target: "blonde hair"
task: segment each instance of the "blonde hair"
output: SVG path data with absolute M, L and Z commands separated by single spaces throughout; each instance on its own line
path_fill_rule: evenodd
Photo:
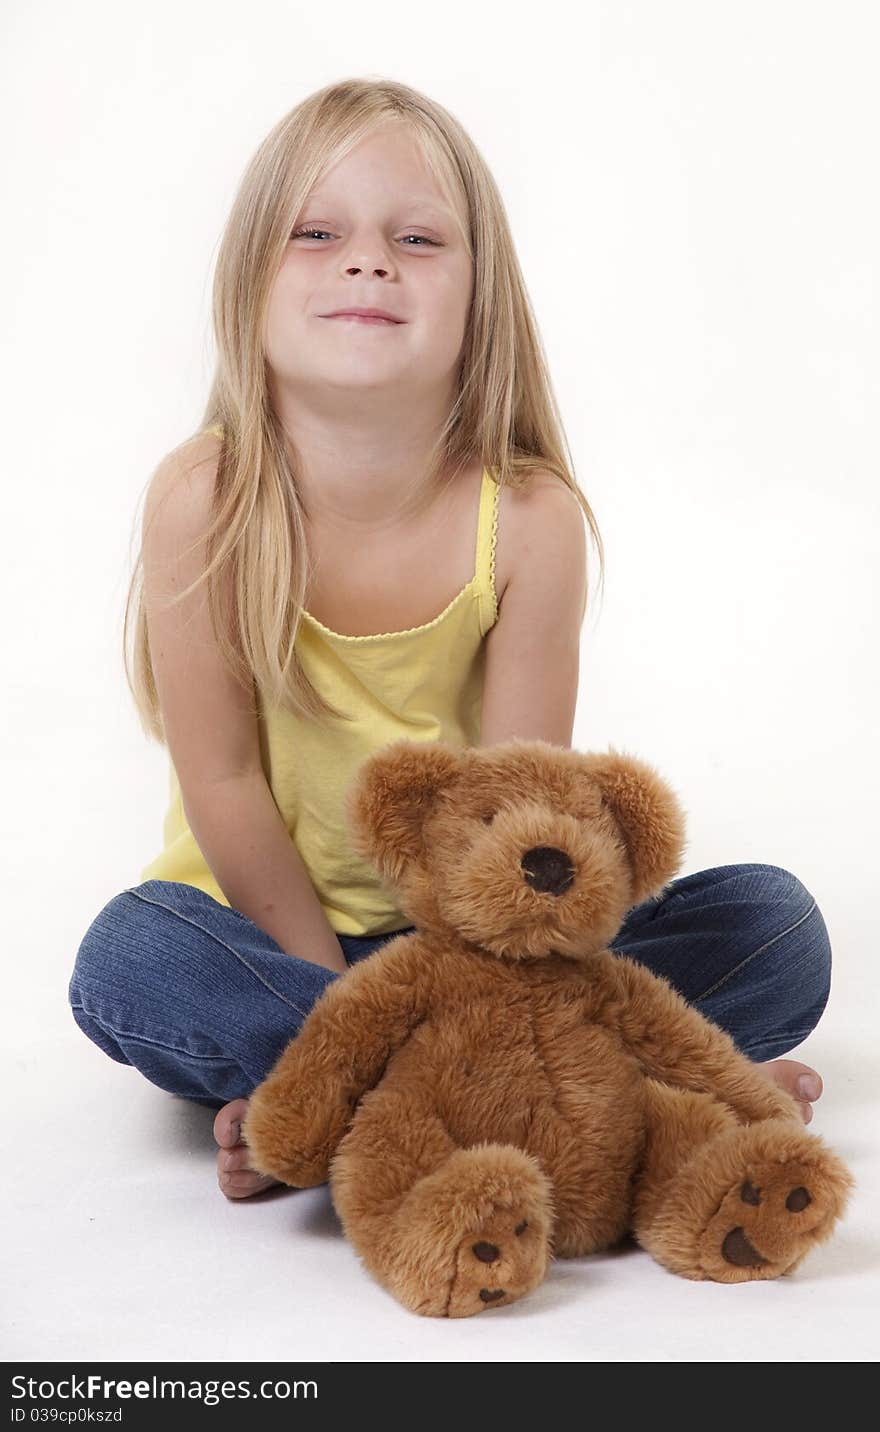
M 595 541 L 604 582 L 603 543 L 589 503 L 576 482 L 539 335 L 517 259 L 501 196 L 481 155 L 458 121 L 437 103 L 399 81 L 353 77 L 325 87 L 298 104 L 265 137 L 245 170 L 221 239 L 214 278 L 212 304 L 217 363 L 200 431 L 219 425 L 223 432 L 206 546 L 209 561 L 197 580 L 172 600 L 176 604 L 207 580 L 210 612 L 218 645 L 231 671 L 246 685 L 254 681 L 265 701 L 319 722 L 351 719 L 322 698 L 303 671 L 294 647 L 309 577 L 308 552 L 297 482 L 296 455 L 270 401 L 264 352 L 265 319 L 273 284 L 298 212 L 322 172 L 378 128 L 396 120 L 409 127 L 434 178 L 459 220 L 474 267 L 473 299 L 465 333 L 457 397 L 432 449 L 428 482 L 478 459 L 499 484 L 523 489 L 537 470 L 555 474 L 575 495 Z M 143 588 L 142 544 L 126 598 L 123 637 L 125 674 L 145 733 L 166 744 L 150 652 Z M 220 602 L 219 588 L 225 577 L 230 603 Z M 134 638 L 129 659 L 129 635 L 132 613 Z

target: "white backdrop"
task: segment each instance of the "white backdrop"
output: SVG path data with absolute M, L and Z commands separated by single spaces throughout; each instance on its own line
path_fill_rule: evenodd
M 859 1358 L 859 1312 L 878 1258 L 868 1219 L 874 1055 L 877 746 L 878 366 L 877 9 L 869 3 L 683 3 L 414 4 L 167 3 L 8 3 L 0 62 L 4 213 L 2 231 L 4 448 L 5 830 L 7 1146 L 17 1164 L 8 1223 L 21 1229 L 16 1251 L 47 1260 L 6 1320 L 9 1357 L 320 1357 L 382 1359 L 616 1359 Z M 606 594 L 585 622 L 575 746 L 621 746 L 655 763 L 680 794 L 690 819 L 686 872 L 721 863 L 764 860 L 793 869 L 823 908 L 836 955 L 831 1002 L 819 1028 L 800 1052 L 826 1079 L 814 1126 L 855 1166 L 863 1199 L 812 1276 L 806 1263 L 797 1286 L 813 1295 L 810 1326 L 765 1283 L 727 1291 L 677 1281 L 646 1258 L 562 1267 L 542 1320 L 520 1311 L 447 1327 L 403 1313 L 359 1271 L 318 1190 L 308 1194 L 326 1223 L 311 1265 L 312 1224 L 303 1225 L 301 1296 L 278 1286 L 277 1246 L 265 1247 L 264 1227 L 289 1228 L 292 1200 L 229 1206 L 214 1187 L 210 1121 L 104 1057 L 73 1027 L 65 992 L 77 945 L 94 914 L 160 849 L 167 756 L 142 735 L 121 671 L 122 612 L 145 486 L 157 461 L 198 423 L 211 369 L 210 284 L 219 235 L 243 167 L 269 127 L 310 91 L 350 74 L 394 77 L 429 93 L 463 121 L 498 179 L 540 326 L 577 471 L 607 544 Z M 139 1230 L 160 1224 L 168 1266 L 158 1284 L 129 1227 L 135 1205 Z M 816 1324 L 817 1302 L 833 1295 L 850 1316 Z M 122 1250 L 99 1275 L 94 1253 Z M 179 1239 L 193 1260 L 180 1270 Z

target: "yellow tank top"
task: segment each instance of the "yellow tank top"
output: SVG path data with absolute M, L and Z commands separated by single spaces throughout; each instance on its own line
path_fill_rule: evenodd
M 308 872 L 331 927 L 339 934 L 369 936 L 401 930 L 411 924 L 382 885 L 374 868 L 350 849 L 343 805 L 344 792 L 364 759 L 393 740 L 445 741 L 461 747 L 479 745 L 486 635 L 497 619 L 495 567 L 499 487 L 487 468 L 483 469 L 473 577 L 433 621 L 403 631 L 360 636 L 337 634 L 304 610 L 296 639 L 297 654 L 310 681 L 336 706 L 357 719 L 325 728 L 280 709 L 261 708 L 261 750 L 265 774 L 276 804 Z M 163 825 L 164 849 L 141 873 L 141 880 L 162 879 L 192 884 L 229 906 L 186 822 L 177 775 L 169 758 L 169 803 Z

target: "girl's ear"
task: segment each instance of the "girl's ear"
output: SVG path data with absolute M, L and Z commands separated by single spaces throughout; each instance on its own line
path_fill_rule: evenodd
M 397 884 L 412 861 L 421 861 L 423 854 L 423 827 L 439 791 L 455 781 L 460 771 L 462 752 L 450 744 L 436 741 L 425 743 L 402 739 L 390 743 L 364 761 L 345 793 L 345 810 L 353 850 L 372 863 L 383 877 Z
M 676 875 L 681 863 L 686 843 L 685 813 L 673 790 L 651 765 L 637 758 L 610 747 L 607 754 L 585 753 L 582 757 L 583 780 L 598 788 L 604 805 L 614 819 L 629 856 L 633 882 L 632 902 L 636 904 L 659 892 Z

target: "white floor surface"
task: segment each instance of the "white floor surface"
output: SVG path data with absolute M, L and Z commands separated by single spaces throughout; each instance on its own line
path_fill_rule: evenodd
M 149 1086 L 135 1070 L 111 1062 L 78 1031 L 55 992 L 43 1006 L 44 1037 L 7 1040 L 4 1072 L 6 1165 L 3 1342 L 5 1360 L 412 1361 L 859 1361 L 876 1357 L 880 1248 L 877 1235 L 876 1058 L 866 1009 L 835 1010 L 796 1054 L 821 1071 L 826 1087 L 810 1128 L 825 1137 L 853 1169 L 859 1188 L 832 1242 L 813 1252 L 795 1273 L 780 1280 L 728 1286 L 688 1281 L 670 1274 L 634 1245 L 581 1260 L 555 1262 L 543 1286 L 515 1304 L 462 1320 L 423 1319 L 403 1309 L 364 1271 L 340 1229 L 327 1188 L 274 1191 L 251 1201 L 228 1202 L 215 1187 L 212 1111 Z

